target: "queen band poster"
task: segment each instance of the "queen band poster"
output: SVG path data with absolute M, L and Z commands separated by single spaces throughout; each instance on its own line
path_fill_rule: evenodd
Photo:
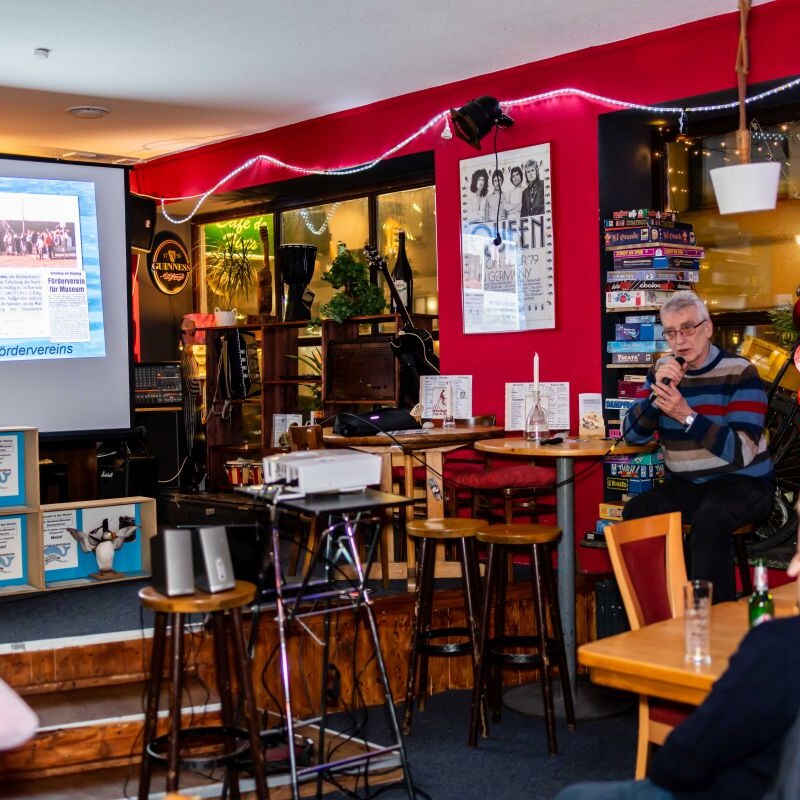
M 553 227 L 552 222 L 552 180 L 550 166 L 550 144 L 546 143 L 534 146 L 471 158 L 460 162 L 462 278 L 464 332 L 470 334 L 555 328 Z

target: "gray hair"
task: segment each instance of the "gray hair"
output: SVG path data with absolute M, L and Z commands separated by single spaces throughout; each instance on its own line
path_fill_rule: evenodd
M 683 290 L 675 293 L 662 304 L 660 311 L 662 318 L 664 313 L 677 313 L 689 309 L 694 308 L 698 313 L 700 321 L 710 320 L 710 316 L 707 307 L 701 298 L 691 290 Z

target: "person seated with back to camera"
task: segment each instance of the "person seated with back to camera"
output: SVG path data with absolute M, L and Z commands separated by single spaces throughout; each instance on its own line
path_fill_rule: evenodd
M 767 621 L 750 630 L 704 702 L 673 730 L 653 757 L 647 778 L 643 780 L 611 781 L 574 784 L 560 791 L 554 800 L 791 800 L 800 796 L 800 615 Z M 790 577 L 800 577 L 800 553 L 799 549 L 786 570 Z
M 770 515 L 775 489 L 773 466 L 765 437 L 766 392 L 755 367 L 746 359 L 720 349 L 711 342 L 713 326 L 704 302 L 691 291 L 680 291 L 668 299 L 661 307 L 663 334 L 672 354 L 659 359 L 647 376 L 644 387 L 645 394 L 631 406 L 624 418 L 623 436 L 628 443 L 644 444 L 659 432 L 666 469 L 666 481 L 651 490 L 631 498 L 623 507 L 623 520 L 680 511 L 684 523 L 692 526 L 687 565 L 690 578 L 712 580 L 714 603 L 735 599 L 732 532 L 746 523 L 760 523 Z

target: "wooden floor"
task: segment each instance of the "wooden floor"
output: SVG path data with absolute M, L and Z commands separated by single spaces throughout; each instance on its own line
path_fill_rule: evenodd
M 138 764 L 131 764 L 113 769 L 84 772 L 72 775 L 9 783 L 0 783 L 0 798 L 19 800 L 123 800 L 137 797 L 139 769 Z M 220 798 L 222 791 L 223 770 L 219 770 L 211 779 L 187 771 L 180 774 L 180 786 L 182 793 L 208 798 Z M 369 785 L 374 786 L 401 780 L 402 776 L 396 756 L 388 755 L 370 764 Z M 288 772 L 268 774 L 269 800 L 291 800 Z M 372 747 L 338 736 L 341 743 L 336 756 L 346 757 L 368 751 Z M 161 797 L 165 789 L 164 771 L 155 770 L 151 780 L 151 797 Z M 359 788 L 359 778 L 347 775 L 339 775 L 336 780 L 342 786 L 354 790 Z M 255 798 L 250 777 L 241 778 L 242 800 Z M 316 782 L 310 781 L 301 786 L 301 796 L 312 797 L 316 794 Z M 300 733 L 314 740 L 317 729 L 307 728 Z M 329 744 L 336 746 L 337 737 L 334 731 L 328 731 Z M 324 784 L 323 792 L 332 792 L 336 788 L 330 784 Z

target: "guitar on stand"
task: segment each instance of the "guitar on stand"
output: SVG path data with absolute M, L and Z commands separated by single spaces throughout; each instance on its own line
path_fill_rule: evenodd
M 376 247 L 367 244 L 364 249 L 370 266 L 376 267 L 382 274 L 389 288 L 391 296 L 402 319 L 402 326 L 389 343 L 400 364 L 400 396 L 401 404 L 410 408 L 419 402 L 420 375 L 440 375 L 440 363 L 434 349 L 434 341 L 430 332 L 415 326 L 412 318 L 397 290 L 385 259 L 379 255 Z

